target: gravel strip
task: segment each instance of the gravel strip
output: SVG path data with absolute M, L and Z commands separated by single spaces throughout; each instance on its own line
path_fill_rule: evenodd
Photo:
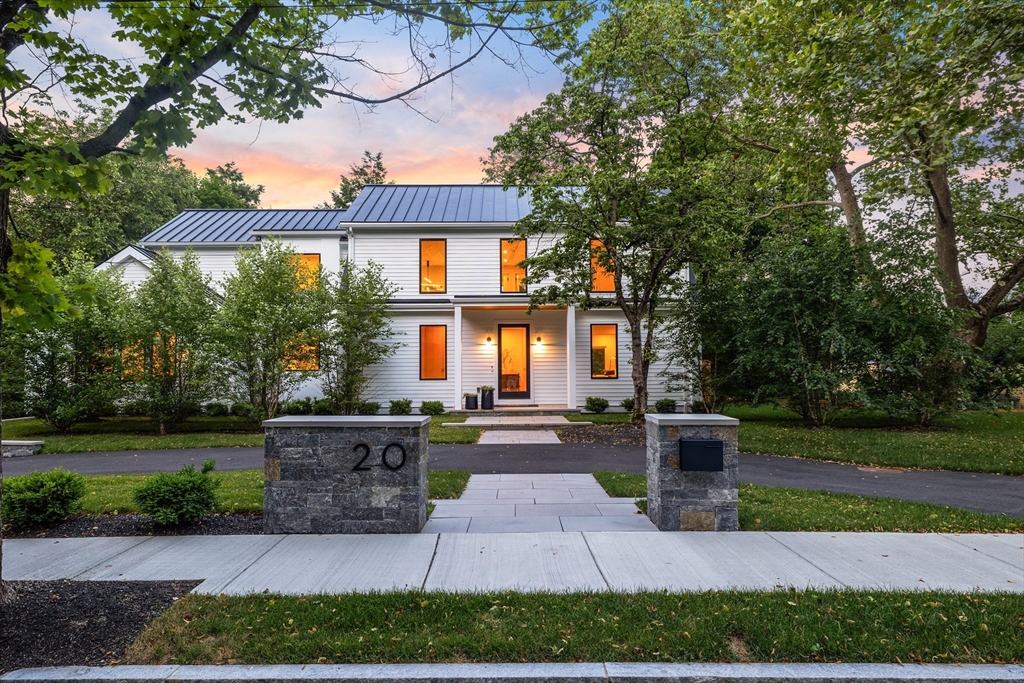
M 149 517 L 141 514 L 132 514 L 77 517 L 47 528 L 23 529 L 4 529 L 4 538 L 66 538 L 124 536 L 224 535 L 250 535 L 263 533 L 263 519 L 261 513 L 250 514 L 208 514 L 199 524 L 167 528 L 156 526 Z
M 554 430 L 562 443 L 599 444 L 621 446 L 629 446 L 646 447 L 646 430 L 642 428 L 637 428 L 627 424 L 619 424 L 615 425 L 604 425 L 582 426 Z
M 75 582 L 66 581 L 10 582 L 18 596 L 12 604 L 0 607 L 0 673 L 27 667 L 118 664 L 126 649 L 149 622 L 196 586 L 200 582 Z

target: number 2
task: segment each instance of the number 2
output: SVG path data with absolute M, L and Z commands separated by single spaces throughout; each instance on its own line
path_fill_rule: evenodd
M 370 447 L 366 444 L 357 444 L 354 448 L 354 450 L 357 454 L 362 452 L 363 456 L 355 466 L 352 471 L 367 471 L 371 469 L 370 467 L 363 464 L 370 455 L 371 451 Z

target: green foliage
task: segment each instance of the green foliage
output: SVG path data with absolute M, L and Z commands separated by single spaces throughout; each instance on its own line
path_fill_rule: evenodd
M 367 401 L 359 403 L 357 411 L 358 415 L 378 415 L 381 407 L 380 402 Z
M 246 183 L 242 172 L 237 169 L 234 162 L 229 162 L 224 166 L 219 166 L 214 169 L 207 169 L 206 174 L 198 184 L 196 196 L 198 208 L 216 208 L 233 209 L 258 208 L 260 201 L 260 197 L 264 191 L 263 185 L 252 186 Z
M 2 515 L 3 521 L 17 526 L 33 526 L 54 524 L 81 510 L 81 500 L 86 494 L 85 478 L 75 472 L 57 468 L 47 472 L 35 471 L 27 475 L 6 478 L 3 484 Z
M 76 316 L 79 312 L 68 299 L 50 270 L 49 266 L 54 256 L 53 252 L 37 243 L 21 240 L 12 240 L 13 252 L 5 273 L 0 276 L 0 317 L 5 328 L 9 326 L 22 330 L 28 330 L 51 326 L 63 319 Z M 84 297 L 88 293 L 81 290 L 80 295 Z
M 229 407 L 225 404 L 220 402 L 214 402 L 203 405 L 202 409 L 204 414 L 209 417 L 227 417 L 230 413 Z
M 674 399 L 666 398 L 655 401 L 654 406 L 654 412 L 662 414 L 667 413 L 676 413 L 677 402 Z
M 313 400 L 309 397 L 305 397 L 307 398 L 286 401 L 281 403 L 279 410 L 279 415 L 309 415 L 313 414 Z
M 150 276 L 137 287 L 133 296 L 132 338 L 125 351 L 126 376 L 134 380 L 136 399 L 146 407 L 146 412 L 158 425 L 161 433 L 195 413 L 202 401 L 208 399 L 218 384 L 214 372 L 216 365 L 213 325 L 216 306 L 209 276 L 203 275 L 196 255 L 189 248 L 180 259 L 165 250 L 153 258 Z
M 202 519 L 203 515 L 213 510 L 217 504 L 216 490 L 220 482 L 212 476 L 216 461 L 208 460 L 203 463 L 201 471 L 197 472 L 193 465 L 184 466 L 178 473 L 163 472 L 153 476 L 140 486 L 134 490 L 133 498 L 139 510 L 151 518 L 160 526 L 174 526 L 197 523 Z
M 350 175 L 341 174 L 338 191 L 331 191 L 331 201 L 323 203 L 322 208 L 347 209 L 354 201 L 364 186 L 369 185 L 375 185 L 394 184 L 394 181 L 387 181 L 387 171 L 382 160 L 383 153 L 379 152 L 375 155 L 366 150 L 360 162 L 350 165 Z
M 419 409 L 421 414 L 435 416 L 445 414 L 445 409 L 442 401 L 423 401 L 421 404 Z
M 52 325 L 22 333 L 19 345 L 22 355 L 20 359 L 25 381 L 25 407 L 34 415 L 42 419 L 59 432 L 65 433 L 76 423 L 114 412 L 115 403 L 124 395 L 119 350 L 123 345 L 127 331 L 128 293 L 115 270 L 95 271 L 89 261 L 78 260 L 70 265 L 67 273 L 58 279 L 61 295 L 77 303 L 75 316 L 54 320 Z
M 260 420 L 276 417 L 282 399 L 316 373 L 316 348 L 325 338 L 324 327 L 329 298 L 321 269 L 311 274 L 301 269 L 295 251 L 274 239 L 264 239 L 258 247 L 242 249 L 236 257 L 235 272 L 224 279 L 224 300 L 215 317 L 215 331 L 219 359 L 225 375 L 227 392 L 233 400 L 247 403 L 255 408 L 251 419 Z
M 334 415 L 338 413 L 334 410 L 330 400 L 321 398 L 313 402 L 312 407 L 312 414 L 317 415 Z
M 256 412 L 252 404 L 241 401 L 237 401 L 231 404 L 230 413 L 232 416 L 241 417 L 246 419 L 255 420 Z
M 633 398 L 625 398 L 620 403 L 621 406 L 626 412 L 631 413 L 634 411 L 635 399 Z
M 395 353 L 399 345 L 390 341 L 394 336 L 387 302 L 399 289 L 384 277 L 382 265 L 370 261 L 364 268 L 349 262 L 342 263 L 341 271 L 327 286 L 328 307 L 326 331 L 321 343 L 322 387 L 325 395 L 339 414 L 354 414 L 357 410 L 364 390 L 369 379 L 367 371 L 370 366 L 381 363 Z
M 553 303 L 587 308 L 616 306 L 625 316 L 630 336 L 635 419 L 640 419 L 647 405 L 647 386 L 650 364 L 658 357 L 655 341 L 663 321 L 661 303 L 675 296 L 688 264 L 732 241 L 740 230 L 748 168 L 754 162 L 723 133 L 734 91 L 722 76 L 720 46 L 700 31 L 702 21 L 689 3 L 635 4 L 614 11 L 594 30 L 560 91 L 547 96 L 540 107 L 518 118 L 507 133 L 497 137 L 485 169 L 488 179 L 531 189 L 532 213 L 514 226 L 518 235 L 529 238 L 557 234 L 557 240 L 526 259 L 532 306 Z M 613 275 L 615 293 L 593 293 L 591 262 Z M 557 285 L 536 286 L 550 279 Z
M 397 399 L 390 402 L 388 413 L 390 415 L 410 415 L 412 411 L 412 401 L 409 399 Z
M 585 406 L 586 410 L 599 414 L 604 412 L 609 406 L 609 402 L 605 399 L 597 397 L 586 397 L 585 402 Z
M 1010 395 L 1013 390 L 1024 387 L 1024 309 L 1020 309 L 1013 314 L 994 320 L 989 329 L 988 339 L 972 369 L 970 390 L 974 401 L 983 405 L 1000 405 L 1004 407 L 1011 405 Z

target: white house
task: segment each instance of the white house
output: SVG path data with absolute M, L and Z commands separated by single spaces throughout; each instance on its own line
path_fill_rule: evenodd
M 99 266 L 121 268 L 126 282 L 144 280 L 153 251 L 163 248 L 179 253 L 191 246 L 204 270 L 217 281 L 232 269 L 236 250 L 271 234 L 331 272 L 338 270 L 342 257 L 364 266 L 371 260 L 382 265 L 385 277 L 400 289 L 390 303 L 398 350 L 384 363 L 374 369 L 367 399 L 387 404 L 391 399 L 440 400 L 450 409 L 461 406 L 463 394 L 482 386 L 495 386 L 495 405 L 573 409 L 582 407 L 587 396 L 603 397 L 613 406 L 632 396 L 629 336 L 624 317 L 616 308 L 582 310 L 550 306 L 527 313 L 528 291 L 520 261 L 545 246 L 540 241 L 515 239 L 511 226 L 530 212 L 529 197 L 494 185 L 367 186 L 348 210 L 188 210 Z M 650 370 L 650 401 L 669 396 L 684 404 L 690 397 L 666 393 L 659 375 L 664 366 L 656 362 Z M 594 294 L 613 289 L 610 277 L 595 267 Z

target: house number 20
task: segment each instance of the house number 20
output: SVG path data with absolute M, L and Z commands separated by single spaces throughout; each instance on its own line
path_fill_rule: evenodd
M 393 443 L 385 446 L 381 454 L 381 461 L 384 466 L 393 471 L 398 470 L 403 467 L 406 461 L 406 452 L 403 446 L 397 443 Z M 367 471 L 372 468 L 368 465 L 364 464 L 371 454 L 371 450 L 369 445 L 360 443 L 354 447 L 355 454 L 362 454 L 362 457 L 352 470 L 354 471 Z

